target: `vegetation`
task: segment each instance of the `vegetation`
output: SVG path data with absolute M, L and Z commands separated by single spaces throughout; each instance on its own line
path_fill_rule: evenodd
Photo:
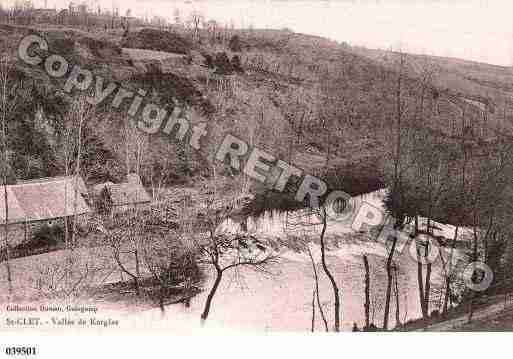
M 149 28 L 144 28 L 139 31 L 130 33 L 122 39 L 121 44 L 122 47 L 142 49 L 155 50 L 181 54 L 187 54 L 194 48 L 191 42 L 177 34 L 172 33 Z
M 34 28 L 30 8 L 2 12 L 2 67 L 0 72 L 3 184 L 13 184 L 18 180 L 60 175 L 81 175 L 90 186 L 107 181 L 121 181 L 132 171 L 139 175 L 158 207 L 123 214 L 99 213 L 96 223 L 103 241 L 114 261 L 113 266 L 130 278 L 136 297 L 149 296 L 163 311 L 169 298 L 186 303 L 197 293 L 205 278 L 203 263 L 215 271 L 201 318 L 207 320 L 224 273 L 245 266 L 264 271 L 275 257 L 264 244 L 248 236 L 227 236 L 216 231 L 220 223 L 235 216 L 259 215 L 273 209 L 287 211 L 303 207 L 290 196 L 298 189 L 299 179 L 294 178 L 282 194 L 250 181 L 225 164 L 213 164 L 211 158 L 224 134 L 231 133 L 308 173 L 323 178 L 331 190 L 341 189 L 354 196 L 387 187 L 386 208 L 395 220 L 394 229 L 408 232 L 415 242 L 420 307 L 425 321 L 437 313 L 447 316 L 456 300 L 469 303 L 469 319 L 479 299 L 475 292 L 465 292 L 458 298 L 461 286 L 453 275 L 454 252 L 464 226 L 473 231 L 467 250 L 470 261 L 483 261 L 495 272 L 494 288 L 506 283 L 513 271 L 511 191 L 509 183 L 513 174 L 511 104 L 508 83 L 498 78 L 507 70 L 452 60 L 371 51 L 289 31 L 233 29 L 205 19 L 201 13 L 193 13 L 184 25 L 178 12 L 173 26 L 162 21 L 130 23 L 130 16 L 109 13 L 109 22 L 100 22 L 102 14 L 73 8 L 44 27 Z M 51 78 L 41 68 L 29 67 L 16 60 L 15 47 L 24 32 L 44 33 L 52 51 L 132 90 L 143 89 L 148 99 L 171 112 L 179 105 L 200 115 L 197 119 L 209 123 L 209 137 L 200 152 L 162 135 L 149 136 L 139 131 L 121 109 L 115 109 L 106 104 L 93 108 L 77 95 L 65 95 L 59 90 L 64 80 Z M 433 221 L 454 224 L 455 236 L 443 244 L 450 250 L 442 257 L 444 274 L 438 307 L 433 302 L 432 264 L 423 262 L 434 244 L 444 240 L 436 236 Z M 399 317 L 398 283 L 394 253 L 397 238 L 393 237 L 384 267 L 386 274 L 383 326 L 387 330 L 395 291 L 396 323 Z M 320 236 L 323 273 L 329 278 L 333 291 L 334 313 L 333 329 L 340 330 L 340 292 L 326 258 L 325 232 L 328 224 L 324 213 Z M 84 277 L 73 275 L 82 265 L 71 260 L 41 274 L 41 278 L 64 272 L 67 283 L 59 293 L 75 294 L 77 281 L 85 283 Z M 187 55 L 167 58 L 139 67 L 140 60 L 122 48 L 133 48 Z M 203 193 L 202 204 L 174 200 L 168 189 L 185 183 Z M 216 203 L 234 195 L 223 183 L 252 200 L 239 209 L 235 203 L 219 208 Z M 365 328 L 371 328 L 369 281 L 366 277 Z M 7 222 L 4 227 L 5 266 L 10 274 L 9 230 Z M 329 328 L 320 304 L 318 284 L 312 296 L 313 315 L 316 301 L 325 325 Z M 73 253 L 77 228 L 72 228 L 70 239 L 64 230 L 64 240 Z M 455 85 L 445 80 L 444 71 L 454 71 Z M 94 32 L 94 23 L 100 23 L 109 28 Z M 39 242 L 51 235 L 43 231 L 37 236 Z M 179 218 L 179 212 L 188 213 L 187 218 Z M 54 294 L 56 286 L 45 290 Z

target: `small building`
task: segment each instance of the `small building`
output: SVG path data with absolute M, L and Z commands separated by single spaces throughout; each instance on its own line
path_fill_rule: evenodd
M 14 185 L 0 186 L 0 224 L 8 223 L 13 225 L 12 231 L 24 231 L 22 237 L 26 240 L 28 235 L 27 231 L 35 226 L 53 224 L 67 217 L 71 218 L 77 215 L 79 222 L 83 222 L 91 211 L 88 202 L 88 192 L 82 177 L 67 176 L 69 177 L 62 177 L 41 178 L 32 180 L 20 181 Z M 4 198 L 7 193 L 7 206 Z
M 151 198 L 145 189 L 138 175 L 132 173 L 127 176 L 127 182 L 117 184 L 110 182 L 103 183 L 95 186 L 94 189 L 96 199 L 97 209 L 100 211 L 114 213 L 118 213 L 133 209 L 148 208 L 151 201 Z

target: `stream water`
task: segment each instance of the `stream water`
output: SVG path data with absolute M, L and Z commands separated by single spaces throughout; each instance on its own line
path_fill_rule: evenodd
M 251 330 L 252 331 L 310 331 L 312 312 L 312 294 L 314 287 L 314 279 L 311 262 L 307 254 L 285 249 L 281 254 L 279 263 L 271 267 L 270 274 L 265 274 L 247 269 L 227 273 L 214 299 L 208 325 L 214 328 Z M 380 327 L 383 320 L 383 310 L 387 279 L 385 267 L 386 263 L 387 251 L 381 244 L 360 238 L 349 226 L 328 225 L 328 232 L 326 237 L 331 244 L 327 257 L 327 263 L 335 278 L 340 289 L 341 296 L 342 328 L 349 331 L 355 322 L 360 328 L 364 322 L 364 279 L 365 273 L 362 257 L 365 253 L 369 257 L 371 290 L 371 320 Z M 406 248 L 400 253 L 396 253 L 393 259 L 398 269 L 398 282 L 399 318 L 401 322 L 421 316 L 418 295 L 417 272 L 417 263 Z M 170 329 L 197 324 L 207 293 L 205 291 L 193 299 L 190 307 L 176 306 L 169 307 L 165 319 L 160 321 L 160 326 Z M 282 238 L 286 233 L 286 214 L 276 214 L 249 221 L 248 232 L 258 237 L 269 237 Z M 310 244 L 319 275 L 321 301 L 329 323 L 333 324 L 333 293 L 329 282 L 320 265 L 320 252 L 318 244 Z M 437 290 L 443 282 L 440 259 L 433 264 L 432 285 L 433 289 L 431 308 L 435 310 L 441 297 Z M 392 295 L 389 326 L 395 326 L 396 296 Z M 375 205 L 380 205 L 383 191 L 363 197 Z M 238 223 L 228 221 L 219 228 L 228 231 L 240 231 Z M 316 331 L 323 331 L 323 323 L 317 310 L 316 317 Z M 157 310 L 146 313 L 149 324 L 153 317 L 160 315 Z M 450 226 L 442 226 L 442 231 L 450 231 Z M 320 234 L 311 233 L 313 239 Z M 337 241 L 329 241 L 336 237 Z M 213 281 L 210 275 L 209 282 Z

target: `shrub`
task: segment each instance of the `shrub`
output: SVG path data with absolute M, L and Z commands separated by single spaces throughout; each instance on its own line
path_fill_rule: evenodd
M 244 71 L 242 67 L 240 58 L 238 55 L 234 55 L 231 61 L 231 64 L 233 68 L 236 72 L 240 72 L 241 73 Z
M 103 215 L 111 213 L 112 208 L 113 204 L 112 199 L 111 199 L 108 187 L 104 187 L 101 191 L 97 198 L 95 199 L 95 203 L 96 209 L 98 213 Z
M 194 83 L 187 78 L 173 73 L 158 73 L 147 72 L 143 73 L 137 73 L 132 76 L 131 80 L 144 90 L 151 91 L 153 89 L 158 92 L 161 97 L 161 103 L 168 104 L 173 104 L 176 99 L 182 103 L 186 103 L 191 106 L 197 106 L 206 114 L 214 112 L 214 107 L 208 100 L 204 98 L 202 93 L 194 85 Z
M 38 229 L 30 239 L 12 248 L 12 250 L 10 254 L 11 258 L 17 258 L 34 255 L 59 249 L 59 248 L 64 242 L 64 230 L 62 226 L 58 225 L 51 226 L 47 224 L 45 224 Z M 6 255 L 5 250 L 0 251 L 0 258 L 5 261 Z
M 242 46 L 240 38 L 238 35 L 233 35 L 235 36 L 232 36 L 229 42 L 229 47 L 231 51 L 236 52 L 241 52 L 242 50 Z
M 153 61 L 148 62 L 146 66 L 146 71 L 148 74 L 160 76 L 163 72 L 162 70 L 162 66 L 161 62 L 156 60 L 151 60 Z
M 213 59 L 211 55 L 206 53 L 207 54 L 203 54 L 204 59 L 204 63 L 208 68 L 212 68 L 214 67 L 214 63 Z
M 64 231 L 63 226 L 59 225 L 51 225 L 45 224 L 38 229 L 34 234 L 29 242 L 34 242 L 35 247 L 52 246 L 57 245 L 60 243 L 64 242 Z
M 162 51 L 183 54 L 188 54 L 192 48 L 192 43 L 188 40 L 174 33 L 153 29 L 146 28 L 141 30 L 138 32 L 131 33 L 122 39 L 121 44 L 122 47 L 131 48 L 137 48 L 151 50 Z
M 219 52 L 221 53 L 217 53 L 215 59 L 214 63 L 216 68 L 216 73 L 219 74 L 231 74 L 234 70 L 229 58 L 226 53 L 227 52 Z
M 149 293 L 158 304 L 163 312 L 165 300 L 178 295 L 181 299 L 177 300 L 184 303 L 187 307 L 190 300 L 197 292 L 197 287 L 204 279 L 204 274 L 199 264 L 200 255 L 196 250 L 187 249 L 191 247 L 181 242 L 178 238 L 174 238 L 175 240 L 171 242 L 156 242 L 149 246 L 145 250 L 145 260 L 152 275 L 157 290 Z

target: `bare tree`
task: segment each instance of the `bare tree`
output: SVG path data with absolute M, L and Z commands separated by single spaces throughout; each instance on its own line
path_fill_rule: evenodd
M 141 269 L 142 257 L 143 253 L 142 246 L 142 240 L 144 233 L 143 219 L 136 210 L 132 210 L 125 213 L 104 216 L 99 224 L 99 229 L 106 239 L 114 260 L 120 270 L 132 279 L 137 296 L 142 295 L 140 282 L 142 276 Z
M 421 132 L 415 143 L 417 155 L 416 167 L 418 168 L 417 179 L 418 186 L 417 190 L 421 203 L 418 205 L 424 208 L 424 212 L 427 217 L 427 221 L 425 230 L 419 229 L 418 215 L 415 213 L 415 224 L 414 235 L 418 260 L 419 297 L 424 318 L 429 315 L 429 311 L 431 288 L 432 261 L 428 257 L 433 248 L 433 243 L 436 239 L 433 230 L 432 217 L 439 214 L 435 213 L 435 209 L 441 207 L 442 202 L 449 189 L 450 185 L 449 181 L 452 175 L 450 162 L 445 153 L 445 147 L 442 141 L 427 134 Z M 424 264 L 426 268 L 425 279 L 422 272 Z
M 320 228 L 320 235 L 319 233 L 321 256 L 321 265 L 324 273 L 328 278 L 333 292 L 334 314 L 334 331 L 340 331 L 340 306 L 341 308 L 339 289 L 335 279 L 331 271 L 328 266 L 326 259 L 326 252 L 327 248 L 325 240 L 326 231 L 328 225 L 326 208 L 322 206 L 317 208 L 308 208 L 287 216 L 287 221 L 286 226 L 288 231 L 294 232 L 299 230 L 305 233 L 311 232 L 312 234 Z
M 83 128 L 87 120 L 92 116 L 93 110 L 91 106 L 87 102 L 85 98 L 79 97 L 72 102 L 70 114 L 73 123 L 76 128 L 76 152 L 74 176 L 73 183 L 74 181 L 73 208 L 73 225 L 71 241 L 71 248 L 76 245 L 76 239 L 78 212 L 77 214 L 79 194 L 79 183 L 81 167 L 81 163 L 83 146 Z
M 157 299 L 160 308 L 163 314 L 165 310 L 166 299 L 172 296 L 173 291 L 179 291 L 180 293 L 173 301 L 166 304 L 184 303 L 187 307 L 191 299 L 198 291 L 197 289 L 199 284 L 202 279 L 202 273 L 198 263 L 198 254 L 194 245 L 183 236 L 184 233 L 180 233 L 171 229 L 166 225 L 166 221 L 160 219 L 154 215 L 150 215 L 151 220 L 145 224 L 143 247 L 144 257 L 144 262 L 154 282 L 159 287 L 154 295 Z
M 393 277 L 392 268 L 392 262 L 395 249 L 397 241 L 397 237 L 392 237 L 392 243 L 389 252 L 388 258 L 386 264 L 387 282 L 384 313 L 383 327 L 384 331 L 388 329 L 389 314 L 390 302 L 392 286 Z
M 396 121 L 395 128 L 395 152 L 393 156 L 393 180 L 391 194 L 391 198 L 392 206 L 395 210 L 393 214 L 395 215 L 396 221 L 393 228 L 400 229 L 403 225 L 405 216 L 402 197 L 402 172 L 401 174 L 403 137 L 404 129 L 403 119 L 405 112 L 405 103 L 403 94 L 405 63 L 405 55 L 400 52 L 399 66 L 394 95 L 396 109 L 395 114 Z M 387 281 L 387 288 L 386 293 L 383 326 L 385 330 L 388 328 L 389 313 L 391 294 L 392 280 L 392 263 L 397 239 L 394 235 L 392 239 L 392 243 L 386 263 Z
M 124 121 L 123 133 L 123 137 L 125 149 L 125 163 L 126 173 L 127 177 L 131 173 L 136 173 L 141 177 L 143 164 L 145 161 L 145 155 L 148 151 L 148 146 L 149 136 L 136 128 L 135 124 L 129 119 Z
M 222 198 L 217 177 L 214 170 L 213 179 L 204 183 L 204 187 L 206 194 L 203 207 L 197 211 L 195 217 L 200 219 L 197 228 L 202 228 L 201 232 L 196 235 L 194 242 L 203 257 L 204 261 L 214 269 L 214 282 L 208 293 L 201 316 L 202 324 L 206 321 L 209 315 L 214 297 L 226 272 L 246 268 L 259 271 L 268 274 L 272 274 L 268 269 L 269 265 L 276 261 L 277 256 L 261 242 L 253 237 L 242 235 L 218 232 L 218 226 L 235 213 L 237 204 L 232 200 L 226 200 Z
M 365 282 L 364 280 L 365 288 L 365 301 L 364 305 L 365 317 L 365 325 L 364 330 L 367 330 L 370 326 L 370 316 L 369 318 L 370 312 L 370 276 L 368 259 L 366 255 L 364 255 L 363 258 L 364 265 L 365 271 Z
M 311 304 L 312 310 L 311 327 L 311 332 L 314 332 L 315 330 L 315 304 L 316 290 L 314 289 L 312 293 L 312 300 Z
M 317 271 L 316 264 L 311 251 L 308 245 L 309 244 L 306 245 L 307 251 L 307 252 L 311 261 L 314 275 L 314 281 L 315 279 L 314 286 L 315 284 L 314 291 L 315 299 L 316 299 L 319 310 L 325 329 L 326 332 L 330 331 L 329 330 L 328 323 L 320 300 L 319 287 L 319 280 Z M 314 302 L 312 302 L 313 309 L 312 307 L 313 313 L 314 313 L 315 313 Z M 314 319 L 312 319 L 312 322 L 314 322 Z M 312 323 L 312 327 L 313 329 L 313 325 Z
M 193 10 L 190 15 L 189 17 L 189 21 L 191 25 L 193 32 L 193 40 L 199 40 L 199 28 L 200 24 L 202 24 L 204 20 L 204 16 L 201 12 L 197 10 Z
M 56 145 L 53 150 L 58 165 L 66 178 L 73 176 L 71 181 L 65 180 L 64 202 L 65 214 L 63 218 L 64 224 L 64 240 L 67 248 L 73 249 L 76 244 L 77 221 L 78 217 L 79 189 L 82 176 L 82 159 L 84 154 L 85 132 L 86 123 L 94 117 L 94 110 L 91 105 L 87 103 L 84 97 L 78 96 L 71 99 L 69 106 L 60 113 L 55 114 L 59 121 L 56 121 Z M 71 203 L 71 214 L 69 214 L 68 203 Z
M 398 275 L 398 271 L 397 266 L 394 262 L 393 266 L 394 274 L 394 290 L 396 306 L 395 316 L 396 324 L 395 322 L 396 327 L 401 325 L 400 316 L 400 307 L 399 294 Z
M 44 296 L 48 298 L 66 300 L 93 296 L 112 273 L 106 261 L 97 252 L 89 258 L 85 258 L 76 253 L 69 253 L 64 258 L 60 258 L 49 263 L 45 263 L 37 267 L 31 279 L 35 289 Z
M 333 290 L 334 302 L 334 329 L 336 332 L 340 331 L 340 300 L 339 289 L 335 279 L 333 275 L 329 269 L 326 262 L 326 252 L 325 237 L 327 226 L 327 214 L 326 210 L 323 206 L 320 210 L 320 214 L 322 222 L 322 228 L 320 236 L 321 250 L 321 261 L 323 269 L 326 275 L 329 279 Z
M 473 177 L 468 190 L 469 198 L 469 206 L 472 234 L 472 245 L 470 257 L 473 262 L 480 261 L 487 262 L 487 255 L 488 243 L 502 231 L 508 232 L 508 228 L 511 222 L 511 212 L 508 208 L 510 199 L 508 195 L 510 181 L 513 169 L 513 146 L 509 140 L 499 142 L 491 153 L 481 156 L 475 155 L 477 161 L 474 161 Z M 472 321 L 475 301 L 481 293 L 477 290 L 470 294 L 468 322 Z
M 12 277 L 10 261 L 9 226 L 9 202 L 7 186 L 8 184 L 9 161 L 8 132 L 9 124 L 12 120 L 18 106 L 18 86 L 13 82 L 12 77 L 14 74 L 14 66 L 9 60 L 6 54 L 0 60 L 0 100 L 1 132 L 2 136 L 1 140 L 2 146 L 2 177 L 4 204 L 5 210 L 4 229 L 5 263 L 7 274 L 7 278 L 9 286 L 9 292 L 12 293 Z M 6 50 L 5 54 L 10 53 Z

